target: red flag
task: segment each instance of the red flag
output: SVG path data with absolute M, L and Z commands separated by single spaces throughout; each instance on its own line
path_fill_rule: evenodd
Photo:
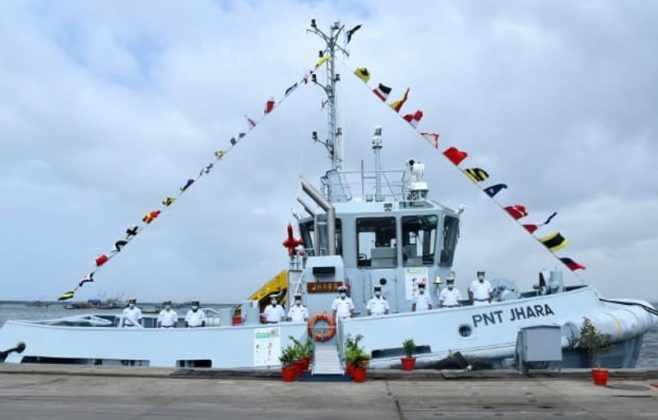
M 577 262 L 567 257 L 560 258 L 560 260 L 566 265 L 567 265 L 570 270 L 575 271 L 581 269 L 583 270 L 587 268 L 584 265 Z
M 529 233 L 533 233 L 538 229 L 538 225 L 534 224 L 524 224 L 523 226 Z
M 434 148 L 438 148 L 439 135 L 440 134 L 431 132 L 432 133 L 421 133 L 421 134 Z
M 417 127 L 419 123 L 423 116 L 423 112 L 421 110 L 417 110 L 414 114 L 408 114 L 403 117 L 405 121 L 406 121 L 410 124 L 415 128 Z
M 95 263 L 97 267 L 99 267 L 106 263 L 109 259 L 105 254 L 102 254 L 95 259 Z
M 505 209 L 513 218 L 517 220 L 524 217 L 528 215 L 528 213 L 523 205 L 519 204 L 509 206 L 505 207 Z
M 467 152 L 460 151 L 460 150 L 454 147 L 450 147 L 443 152 L 443 153 L 455 166 L 459 165 L 468 155 Z
M 153 210 L 145 215 L 142 220 L 147 224 L 149 224 L 154 220 L 160 215 L 160 210 Z
M 274 108 L 275 106 L 275 102 L 274 98 L 270 98 L 266 103 L 265 106 L 264 113 L 267 114 L 271 112 Z

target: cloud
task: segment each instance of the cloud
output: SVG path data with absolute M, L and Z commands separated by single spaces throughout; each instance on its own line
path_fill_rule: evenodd
M 448 206 L 467 205 L 455 267 L 463 286 L 482 265 L 493 275 L 513 278 L 527 287 L 536 279 L 537 269 L 555 266 L 557 261 L 378 101 L 350 73 L 355 66 L 367 66 L 373 75 L 371 82 L 391 85 L 396 98 L 409 86 L 412 90 L 404 110 L 424 109 L 422 128 L 441 133 L 440 147 L 455 145 L 471 153 L 466 165 L 487 168 L 493 182 L 504 182 L 510 186 L 496 197 L 502 204 L 523 203 L 529 208 L 528 223 L 541 221 L 554 210 L 560 213 L 551 225 L 571 240 L 565 254 L 589 266 L 581 276 L 606 294 L 658 299 L 658 291 L 647 283 L 656 269 L 658 188 L 656 127 L 658 58 L 654 54 L 656 3 L 645 0 L 622 5 L 611 1 L 553 2 L 385 2 L 373 1 L 306 2 L 281 0 L 276 2 L 202 1 L 186 3 L 145 1 L 121 7 L 112 2 L 3 2 L 0 11 L 0 186 L 5 194 L 0 217 L 4 221 L 0 249 L 5 257 L 0 269 L 5 299 L 50 299 L 77 282 L 98 254 L 109 251 L 124 230 L 198 172 L 230 138 L 247 127 L 243 114 L 260 117 L 267 98 L 278 97 L 315 62 L 320 44 L 304 31 L 313 16 L 323 28 L 339 18 L 348 25 L 364 23 L 350 45 L 351 58 L 340 62 L 339 118 L 345 133 L 348 170 L 373 165 L 369 144 L 375 124 L 384 126 L 384 166 L 399 167 L 412 155 L 426 163 L 432 196 Z M 281 242 L 299 191 L 299 174 L 315 182 L 326 167 L 325 151 L 309 138 L 312 131 L 323 133 L 326 123 L 320 107 L 321 93 L 310 85 L 301 87 L 222 161 L 95 277 L 97 282 L 80 290 L 81 299 L 102 293 L 138 295 L 141 300 L 196 297 L 221 302 L 240 300 L 288 264 Z M 619 275 L 626 275 L 623 290 L 619 288 Z

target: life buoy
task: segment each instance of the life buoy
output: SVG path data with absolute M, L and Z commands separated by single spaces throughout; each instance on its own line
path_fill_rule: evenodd
M 319 312 L 310 317 L 307 322 L 308 329 L 307 329 L 309 337 L 313 337 L 317 341 L 323 342 L 332 338 L 335 334 L 336 330 L 336 326 L 334 320 L 330 315 L 325 312 Z M 327 323 L 328 327 L 322 332 L 316 331 L 315 327 L 318 321 L 323 321 Z

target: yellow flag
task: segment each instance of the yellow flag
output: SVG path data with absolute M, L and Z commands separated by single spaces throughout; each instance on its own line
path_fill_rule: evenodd
M 74 297 L 75 289 L 62 293 L 58 299 L 58 301 L 61 301 L 70 299 Z
M 407 88 L 403 96 L 403 97 L 398 100 L 391 103 L 390 106 L 394 111 L 399 113 L 399 112 L 404 104 L 407 100 L 410 89 L 408 88 Z
M 355 75 L 365 83 L 369 83 L 368 82 L 370 78 L 370 74 L 367 68 L 363 67 L 359 68 L 357 68 L 354 72 Z
M 317 62 L 314 70 L 316 70 L 324 64 L 331 59 L 331 55 L 327 54 L 320 58 Z

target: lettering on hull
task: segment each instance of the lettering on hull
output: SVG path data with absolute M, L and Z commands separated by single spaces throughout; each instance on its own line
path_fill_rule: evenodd
M 501 324 L 505 322 L 513 322 L 554 315 L 556 314 L 548 304 L 536 304 L 534 305 L 521 306 L 511 308 L 507 311 L 503 310 L 490 311 L 472 315 L 472 320 L 474 327 L 494 325 Z

